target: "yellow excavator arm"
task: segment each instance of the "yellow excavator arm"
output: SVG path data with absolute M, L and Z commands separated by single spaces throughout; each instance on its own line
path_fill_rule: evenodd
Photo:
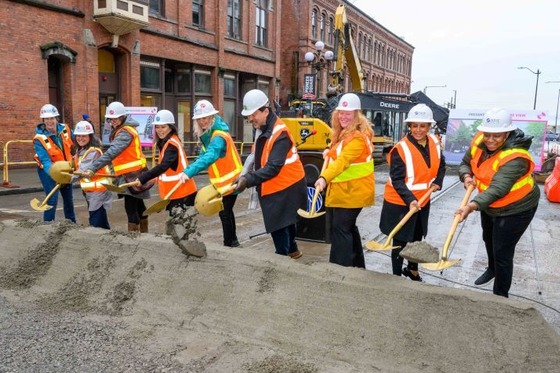
M 346 14 L 345 6 L 341 4 L 338 6 L 335 17 L 335 22 L 334 33 L 335 39 L 334 44 L 334 54 L 335 58 L 333 71 L 331 73 L 331 79 L 329 89 L 329 94 L 338 94 L 344 91 L 345 66 L 347 68 L 352 86 L 352 91 L 362 92 L 365 91 L 364 80 L 364 75 L 361 64 L 360 59 L 353 40 L 351 25 L 348 22 Z

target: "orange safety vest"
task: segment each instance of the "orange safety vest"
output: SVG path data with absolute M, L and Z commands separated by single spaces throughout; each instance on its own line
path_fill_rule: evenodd
M 71 131 L 68 125 L 63 124 L 64 128 L 59 134 L 60 134 L 63 146 L 63 150 L 48 136 L 41 134 L 36 134 L 33 140 L 38 140 L 48 153 L 50 158 L 53 163 L 59 161 L 72 160 L 71 150 L 73 143 L 71 136 Z M 37 154 L 35 154 L 34 159 L 39 167 L 42 168 L 44 167 L 39 158 Z M 58 122 L 57 127 L 58 129 Z
M 217 130 L 212 133 L 212 138 L 219 136 L 223 138 L 226 142 L 226 155 L 222 158 L 218 158 L 208 169 L 209 178 L 212 185 L 221 193 L 222 188 L 230 186 L 240 175 L 243 167 L 240 156 L 236 148 L 231 136 L 228 132 Z M 223 194 L 226 195 L 230 194 L 234 191 L 230 191 Z M 206 151 L 206 148 L 202 145 L 203 150 Z
M 484 192 L 489 186 L 494 176 L 501 166 L 516 158 L 526 158 L 530 163 L 529 170 L 517 180 L 510 190 L 505 196 L 490 204 L 490 207 L 495 208 L 503 207 L 520 200 L 532 191 L 534 185 L 534 181 L 532 174 L 535 165 L 528 151 L 524 149 L 515 148 L 504 150 L 497 152 L 487 159 L 480 163 L 480 160 L 484 151 L 477 146 L 483 141 L 483 133 L 479 132 L 473 139 L 471 146 L 471 154 L 472 158 L 470 163 L 472 171 L 475 176 L 476 184 L 479 193 Z
M 429 188 L 431 184 L 437 176 L 441 160 L 441 146 L 435 135 L 428 134 L 427 139 L 427 145 L 429 146 L 430 162 L 430 167 L 427 167 L 422 155 L 413 143 L 406 136 L 396 144 L 392 151 L 397 151 L 405 164 L 406 168 L 405 183 L 407 187 L 413 194 L 418 201 Z M 393 187 L 390 177 L 385 185 L 384 198 L 387 202 L 399 205 L 405 206 L 405 203 L 394 187 Z M 425 206 L 430 199 L 428 198 L 421 207 Z M 390 167 L 390 153 L 387 158 Z
M 81 189 L 85 192 L 105 192 L 107 189 L 100 183 L 111 183 L 110 179 L 105 176 L 100 176 L 97 174 L 110 174 L 111 171 L 108 165 L 99 170 L 89 179 L 85 178 L 80 178 L 80 185 Z M 86 150 L 86 152 L 80 157 L 77 153 L 74 158 L 75 169 L 79 169 L 79 165 L 82 159 L 83 159 L 91 152 L 97 152 L 100 157 L 103 153 L 101 149 L 96 147 L 91 147 Z
M 265 143 L 261 157 L 261 165 L 265 165 L 268 159 L 271 150 L 275 142 L 280 135 L 285 132 L 288 136 L 293 144 L 286 156 L 286 160 L 277 176 L 269 180 L 264 181 L 261 185 L 261 196 L 263 196 L 276 193 L 289 187 L 305 177 L 304 169 L 295 146 L 295 142 L 286 125 L 278 118 L 272 130 L 272 134 Z
M 158 164 L 161 164 L 166 150 L 169 146 L 173 146 L 177 148 L 178 158 L 178 165 L 176 170 L 170 168 L 158 177 L 158 191 L 161 198 L 165 198 L 167 195 L 180 180 L 180 176 L 184 169 L 188 166 L 188 162 L 186 154 L 182 144 L 176 134 L 173 134 L 165 144 L 159 155 Z M 194 179 L 189 179 L 187 183 L 182 184 L 174 193 L 170 199 L 178 199 L 183 198 L 197 191 L 197 188 Z
M 141 170 L 146 168 L 146 159 L 142 151 L 138 133 L 134 127 L 124 125 L 115 132 L 115 137 L 119 133 L 124 130 L 130 133 L 133 138 L 131 142 L 127 148 L 113 159 L 112 163 L 115 174 L 118 176 Z

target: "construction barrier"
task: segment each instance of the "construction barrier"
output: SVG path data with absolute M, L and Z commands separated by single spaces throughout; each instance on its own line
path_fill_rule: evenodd
M 3 151 L 3 161 L 1 165 L 3 166 L 3 178 L 2 187 L 9 188 L 18 188 L 19 186 L 9 183 L 9 165 L 34 165 L 37 163 L 33 160 L 29 161 L 19 161 L 9 162 L 9 146 L 13 144 L 24 143 L 32 144 L 32 140 L 10 140 L 4 144 Z

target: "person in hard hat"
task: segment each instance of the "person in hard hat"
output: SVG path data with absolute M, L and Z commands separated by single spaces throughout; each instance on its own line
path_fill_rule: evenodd
M 193 110 L 194 130 L 202 146 L 201 151 L 196 160 L 183 170 L 181 178 L 185 183 L 203 171 L 208 171 L 210 182 L 222 196 L 223 209 L 219 213 L 223 231 L 223 245 L 229 247 L 236 247 L 240 246 L 237 235 L 235 217 L 233 209 L 238 195 L 231 190 L 226 190 L 239 176 L 243 166 L 239 153 L 229 132 L 229 128 L 225 121 L 221 118 L 211 102 L 207 100 L 199 100 Z
M 73 133 L 68 125 L 58 122 L 59 113 L 56 107 L 51 104 L 44 104 L 40 111 L 40 118 L 44 121 L 37 125 L 33 143 L 35 154 L 34 158 L 38 166 L 37 170 L 39 178 L 44 190 L 47 195 L 55 188 L 56 183 L 49 174 L 50 168 L 54 162 L 72 160 L 71 150 L 73 145 Z M 60 186 L 59 190 L 63 200 L 63 210 L 65 219 L 70 220 L 76 224 L 76 219 L 73 200 L 73 193 L 71 184 Z M 58 199 L 58 193 L 54 193 L 48 200 L 47 203 L 51 208 L 44 211 L 43 216 L 43 221 L 54 221 Z
M 158 164 L 153 168 L 142 173 L 135 181 L 137 186 L 145 185 L 153 179 L 157 179 L 159 195 L 162 199 L 166 197 L 170 191 L 179 183 L 183 184 L 170 196 L 170 203 L 165 207 L 171 217 L 173 208 L 178 207 L 185 209 L 189 206 L 193 206 L 196 194 L 197 188 L 194 180 L 190 180 L 186 183 L 182 183 L 181 178 L 182 171 L 188 166 L 188 159 L 182 143 L 179 138 L 174 116 L 168 109 L 158 111 L 152 124 L 154 125 L 156 134 L 154 140 L 159 151 Z
M 109 136 L 111 144 L 104 154 L 93 162 L 84 173 L 84 177 L 91 177 L 99 170 L 111 163 L 115 174 L 120 177 L 115 180 L 118 185 L 134 181 L 146 168 L 146 158 L 142 152 L 140 140 L 136 127 L 140 124 L 126 113 L 126 109 L 122 103 L 115 101 L 107 106 L 105 117 L 111 125 L 111 132 Z M 141 187 L 129 187 L 126 193 L 121 195 L 124 199 L 124 203 L 128 221 L 128 231 L 135 232 L 148 232 L 148 216 L 144 214 L 146 207 L 143 199 L 150 199 L 149 189 L 153 186 L 153 182 Z
M 471 143 L 469 151 L 465 153 L 458 170 L 460 179 L 466 188 L 470 185 L 475 185 L 479 193 L 465 206 L 456 211 L 463 220 L 474 211 L 480 211 L 482 234 L 488 258 L 488 266 L 483 274 L 475 280 L 475 285 L 482 285 L 494 279 L 493 293 L 499 296 L 508 297 L 513 275 L 513 261 L 516 245 L 531 222 L 536 212 L 540 197 L 540 190 L 532 175 L 535 165 L 529 151 L 533 136 L 527 136 L 512 123 L 511 115 L 506 109 L 494 108 L 487 111 Z
M 276 254 L 283 255 L 296 259 L 302 256 L 295 239 L 297 231 L 296 226 L 298 217 L 297 210 L 301 208 L 305 210 L 307 199 L 307 190 L 304 169 L 296 148 L 294 140 L 288 128 L 274 112 L 265 93 L 257 89 L 249 90 L 244 96 L 242 114 L 250 122 L 254 129 L 262 131 L 255 140 L 254 149 L 254 171 L 249 171 L 237 180 L 236 192 L 241 192 L 248 187 L 256 186 L 262 211 L 266 231 L 271 234 L 275 247 Z
M 344 266 L 365 268 L 365 262 L 360 234 L 356 222 L 362 208 L 374 204 L 375 187 L 372 139 L 374 135 L 371 124 L 362 113 L 360 99 L 355 93 L 348 93 L 341 96 L 337 106 L 333 112 L 331 121 L 333 130 L 331 146 L 324 155 L 326 166 L 315 183 L 315 188 L 320 192 L 326 189 L 326 199 L 325 203 L 331 224 L 331 248 L 329 262 Z
M 111 192 L 104 187 L 101 183 L 111 183 L 111 179 L 106 176 L 111 173 L 110 167 L 106 166 L 90 178 L 85 178 L 73 177 L 73 181 L 79 180 L 80 186 L 88 206 L 89 218 L 89 224 L 94 227 L 108 229 L 110 228 L 107 211 L 111 210 L 113 197 Z M 73 153 L 74 167 L 80 172 L 86 171 L 91 163 L 92 163 L 103 154 L 100 141 L 94 134 L 94 130 L 93 125 L 89 122 L 84 120 L 77 123 L 74 130 L 75 140 L 75 144 L 73 148 Z
M 420 198 L 431 189 L 435 191 L 440 190 L 443 184 L 446 163 L 440 143 L 436 136 L 429 133 L 431 126 L 435 123 L 431 109 L 426 104 L 418 104 L 411 108 L 405 121 L 408 126 L 409 131 L 391 150 L 387 157 L 389 168 L 389 178 L 386 183 L 384 193 L 384 200 L 381 213 L 379 226 L 382 233 L 389 235 L 395 227 L 410 210 L 421 209 L 413 215 L 395 235 L 392 241 L 392 245 L 398 248 L 391 250 L 392 274 L 399 276 L 403 275 L 414 281 L 422 281 L 418 271 L 418 263 L 408 261 L 407 266 L 403 268 L 404 259 L 399 255 L 407 243 L 420 241 L 427 235 L 430 206 L 429 197 L 421 206 L 418 202 Z

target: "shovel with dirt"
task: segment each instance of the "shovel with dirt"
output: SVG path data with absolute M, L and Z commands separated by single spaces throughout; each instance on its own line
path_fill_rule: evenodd
M 461 259 L 452 260 L 448 260 L 448 251 L 455 232 L 461 219 L 461 214 L 456 214 L 442 250 L 442 255 L 441 259 L 437 262 L 429 263 L 425 263 L 421 266 L 425 269 L 433 271 L 440 271 L 444 269 L 448 268 L 459 263 Z M 474 185 L 469 185 L 463 198 L 461 202 L 460 207 L 464 207 L 467 203 L 474 189 Z
M 387 237 L 384 243 L 379 243 L 375 241 L 368 241 L 365 245 L 366 249 L 372 251 L 381 251 L 394 249 L 399 247 L 392 246 L 391 242 L 394 237 L 415 213 L 420 210 L 417 208 L 408 211 L 408 212 L 394 228 Z M 421 206 L 430 196 L 434 191 L 434 187 L 430 187 L 418 201 L 418 205 Z

